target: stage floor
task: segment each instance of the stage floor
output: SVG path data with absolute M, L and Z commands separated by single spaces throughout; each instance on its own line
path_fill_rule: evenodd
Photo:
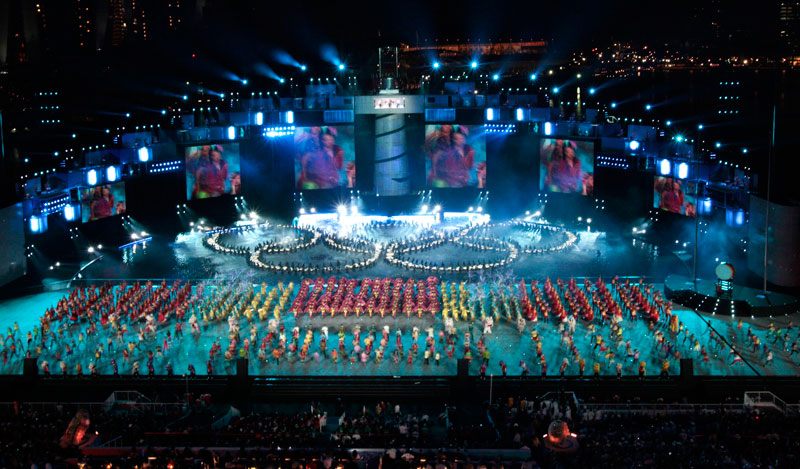
M 82 272 L 82 278 L 91 280 L 154 279 L 211 279 L 245 275 L 255 283 L 284 281 L 319 276 L 272 272 L 255 268 L 248 264 L 244 255 L 222 254 L 208 248 L 202 240 L 208 235 L 197 231 L 178 234 L 174 237 L 155 237 L 148 243 L 118 251 L 106 249 L 101 259 Z M 673 254 L 648 243 L 610 233 L 587 231 L 573 230 L 579 240 L 564 250 L 537 255 L 521 253 L 518 259 L 502 270 L 520 278 L 571 277 L 643 276 L 661 283 L 668 274 L 689 273 L 685 264 Z M 367 268 L 348 272 L 340 271 L 334 275 L 354 278 L 391 276 L 421 278 L 436 275 L 443 279 L 463 280 L 479 276 L 480 272 L 428 272 L 403 268 L 386 262 L 385 251 L 375 264 Z M 420 253 L 411 253 L 405 259 L 414 261 L 441 262 L 493 262 L 506 256 L 505 252 L 473 251 L 451 243 L 446 243 Z M 321 241 L 312 247 L 291 253 L 273 256 L 285 261 L 315 265 L 328 262 L 345 264 L 358 258 L 351 253 L 333 249 Z M 559 241 L 546 232 L 531 232 L 501 224 L 490 224 L 486 232 L 490 238 L 511 241 L 521 246 L 538 246 Z M 253 247 L 264 240 L 291 245 L 294 237 L 288 230 L 271 226 L 222 237 L 227 245 Z M 421 236 L 431 232 L 422 226 L 403 226 L 394 228 L 360 229 L 356 234 L 386 246 L 393 241 Z M 434 226 L 438 232 L 451 232 L 466 225 L 453 223 Z M 330 225 L 319 229 L 331 229 Z

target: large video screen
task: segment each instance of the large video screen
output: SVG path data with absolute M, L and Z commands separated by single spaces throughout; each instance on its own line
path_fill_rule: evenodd
M 440 125 L 426 125 L 424 149 L 426 157 L 427 186 L 437 188 L 486 187 L 486 149 L 485 134 L 482 126 L 474 126 L 444 124 Z
M 666 211 L 691 217 L 696 217 L 697 212 L 695 181 L 684 181 L 671 177 L 655 176 L 654 185 L 654 201 L 653 206 Z
M 0 286 L 1 286 L 22 276 L 26 273 L 27 260 L 25 254 L 25 241 L 23 211 L 22 202 L 2 209 L 0 209 L 0 243 L 3 247 L 0 250 Z
M 80 189 L 80 194 L 82 218 L 82 222 L 92 221 L 116 215 L 120 215 L 126 213 L 126 207 L 125 182 L 116 182 L 118 183 L 108 184 L 85 188 Z
M 540 171 L 540 190 L 561 193 L 576 193 L 584 195 L 592 195 L 594 183 L 593 177 L 594 165 L 594 143 L 589 141 L 557 139 L 542 139 L 540 149 L 541 166 Z
M 355 147 L 353 126 L 316 126 L 314 127 L 297 127 L 294 134 L 295 154 L 295 180 L 297 190 L 304 190 L 327 189 L 339 187 L 355 188 L 356 179 Z
M 191 200 L 217 197 L 226 194 L 236 195 L 241 193 L 241 181 L 239 143 L 226 143 L 187 147 L 185 152 L 186 164 L 187 199 Z

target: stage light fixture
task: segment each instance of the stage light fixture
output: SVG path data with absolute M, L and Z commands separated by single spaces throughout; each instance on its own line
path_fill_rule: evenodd
M 339 64 L 338 67 L 339 70 L 342 71 L 345 69 L 345 65 L 343 64 Z
M 63 211 L 63 215 L 66 221 L 75 221 L 77 214 L 76 206 L 70 205 L 65 205 Z
M 518 121 L 523 121 L 525 118 L 525 113 L 523 108 L 517 108 L 515 113 L 517 122 Z
M 635 151 L 639 149 L 640 145 L 640 143 L 636 140 L 631 140 L 629 143 L 629 148 L 631 151 Z
M 131 115 L 129 112 L 125 114 L 126 119 L 127 118 L 130 118 L 131 116 Z
M 548 136 L 549 136 L 552 134 L 553 130 L 553 124 L 550 122 L 545 122 L 544 125 L 544 134 Z
M 678 134 L 675 138 L 676 141 L 680 143 L 681 142 L 684 140 L 683 136 L 679 135 Z
M 337 211 L 340 216 L 343 216 L 347 215 L 347 207 L 344 205 L 340 205 L 337 207 Z
M 306 212 L 305 208 L 300 208 L 299 210 L 299 214 L 303 215 L 303 214 L 307 213 Z
M 316 211 L 315 207 L 311 207 L 310 212 L 312 213 L 316 213 Z
M 594 95 L 596 93 L 596 89 L 594 88 L 590 88 L 589 90 L 589 94 L 592 95 Z
M 90 169 L 87 173 L 87 183 L 89 186 L 93 186 L 97 184 L 98 183 L 99 175 L 98 171 L 95 169 Z
M 438 62 L 434 62 L 432 66 L 433 66 L 434 69 L 438 69 L 440 67 L 440 63 Z
M 698 130 L 703 130 L 704 126 L 703 124 L 698 124 Z
M 715 144 L 715 148 L 721 148 L 721 144 L 720 142 L 716 142 Z
M 530 75 L 530 80 L 536 80 L 537 76 L 535 73 Z
M 748 149 L 746 148 L 742 148 L 742 153 L 744 154 L 748 153 Z
M 88 254 L 89 252 L 90 254 L 95 252 L 95 251 L 94 247 L 90 246 L 87 250 Z
M 423 204 L 421 208 L 421 213 L 427 213 L 428 209 L 429 208 L 427 204 Z
M 659 172 L 662 176 L 666 176 L 670 174 L 671 172 L 671 164 L 669 160 L 667 159 L 662 159 L 659 164 Z
M 477 212 L 481 212 L 483 211 L 483 207 L 482 206 L 478 206 L 476 210 Z
M 486 120 L 489 121 L 493 121 L 495 117 L 495 113 L 493 108 L 487 108 L 486 111 Z
M 285 81 L 285 80 L 284 78 L 280 78 L 279 81 L 282 85 Z
M 686 179 L 688 176 L 689 170 L 689 166 L 686 162 L 682 162 L 678 164 L 677 173 L 678 178 L 682 179 Z
M 478 63 L 476 61 L 472 61 L 471 63 L 471 67 L 472 69 L 476 69 L 478 67 Z
M 243 85 L 247 85 L 248 84 L 248 80 L 246 79 L 242 79 L 241 82 Z
M 492 77 L 493 80 L 495 81 L 499 80 L 499 74 L 494 74 Z
M 645 110 L 650 111 L 652 109 L 652 105 L 650 104 L 646 104 L 645 106 Z
M 612 109 L 616 108 L 617 104 L 616 102 L 612 102 L 610 105 L 610 106 Z
M 555 87 L 554 86 L 553 91 L 554 94 L 558 94 L 560 90 L 559 87 Z
M 294 122 L 294 112 L 291 110 L 290 110 L 286 112 L 286 117 L 285 119 L 287 124 L 293 124 Z
M 150 152 L 148 148 L 146 147 L 142 147 L 137 150 L 138 160 L 141 162 L 146 162 L 150 160 Z
M 260 126 L 263 125 L 263 112 L 257 112 L 255 117 L 255 121 L 256 125 Z
M 441 211 L 441 206 L 437 204 L 438 205 L 435 205 L 434 209 L 434 213 L 437 213 Z
M 234 126 L 229 126 L 227 129 L 227 138 L 230 140 L 234 140 L 236 137 L 236 127 Z
M 115 166 L 110 166 L 106 168 L 106 181 L 110 183 L 113 182 L 117 181 L 119 178 L 119 172 Z

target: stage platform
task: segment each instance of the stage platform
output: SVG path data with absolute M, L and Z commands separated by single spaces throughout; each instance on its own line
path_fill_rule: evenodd
M 699 279 L 695 284 L 690 277 L 679 275 L 668 275 L 665 280 L 665 295 L 674 302 L 703 313 L 731 315 L 737 317 L 769 317 L 784 316 L 800 312 L 800 299 L 792 296 L 774 292 L 765 293 L 761 290 L 734 284 L 729 298 L 719 296 L 717 292 L 716 283 L 710 280 Z

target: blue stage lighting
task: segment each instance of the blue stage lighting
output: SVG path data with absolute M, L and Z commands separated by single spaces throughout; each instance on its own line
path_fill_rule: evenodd
M 708 214 L 710 214 L 712 210 L 712 200 L 710 197 L 706 197 L 703 201 L 702 203 L 702 207 L 703 213 Z
M 742 148 L 742 153 L 744 154 L 748 153 L 748 149 L 746 148 Z
M 66 221 L 75 221 L 77 217 L 78 209 L 77 211 L 76 206 L 70 205 L 65 205 L 63 211 L 63 215 Z
M 679 135 L 678 134 L 675 138 L 675 140 L 679 143 L 683 141 L 683 136 Z
M 129 112 L 125 114 L 126 119 L 127 118 L 130 118 L 131 116 L 131 115 Z
M 559 92 L 559 87 L 554 87 L 553 89 L 553 93 L 556 94 L 560 93 Z
M 161 113 L 162 115 L 166 115 L 167 111 L 165 110 L 161 110 Z M 74 134 L 73 133 L 73 138 L 75 138 Z
M 146 162 L 150 160 L 150 152 L 148 148 L 146 147 L 142 147 L 137 150 L 138 158 L 140 162 Z
M 286 115 L 285 120 L 287 124 L 293 124 L 294 122 L 294 112 L 290 110 L 286 112 Z
M 669 120 L 668 119 L 665 123 L 666 126 L 671 126 L 672 122 Z
M 686 162 L 682 162 L 678 164 L 677 173 L 677 177 L 680 179 L 686 179 L 688 176 L 689 170 L 689 166 Z
M 698 130 L 702 130 L 704 128 L 703 124 L 698 124 Z
M 652 105 L 650 104 L 646 104 L 645 106 L 645 110 L 650 111 L 652 109 Z
M 478 63 L 476 61 L 472 61 L 471 64 L 471 68 L 476 69 L 478 67 Z
M 119 172 L 115 166 L 108 166 L 106 169 L 106 181 L 110 183 L 113 182 L 117 181 L 119 178 Z
M 666 176 L 670 174 L 671 170 L 671 165 L 670 161 L 666 159 L 662 159 L 659 164 L 659 172 L 662 176 Z
M 498 74 L 494 74 L 492 77 L 493 80 L 495 81 L 499 80 L 499 76 Z
M 596 92 L 595 88 L 591 88 L 590 87 L 589 92 L 590 95 L 594 95 Z
M 536 80 L 537 76 L 535 73 L 530 75 L 530 80 Z
M 301 71 L 305 71 L 307 70 L 307 66 L 305 65 L 301 65 L 300 67 Z
M 553 130 L 553 126 L 551 122 L 545 122 L 544 125 L 544 134 L 548 136 L 552 134 Z
M 32 233 L 39 233 L 44 231 L 45 224 L 42 220 L 46 217 L 32 216 L 29 221 L 29 228 Z
M 721 144 L 720 142 L 716 142 L 715 145 L 716 148 L 721 148 Z
M 263 112 L 257 112 L 255 118 L 255 124 L 259 126 L 263 125 Z
M 279 81 L 282 85 L 285 81 L 285 80 L 284 78 L 280 78 Z
M 515 114 L 517 122 L 518 121 L 523 121 L 525 118 L 525 113 L 523 108 L 517 108 Z
M 610 107 L 613 108 L 611 109 L 616 108 L 617 104 L 618 103 L 612 102 L 610 105 Z
M 230 140 L 234 140 L 236 137 L 236 127 L 234 126 L 229 126 L 227 129 L 227 138 Z
M 493 121 L 495 117 L 494 109 L 492 108 L 487 108 L 486 111 L 486 120 L 489 121 Z
M 182 98 L 185 102 L 186 101 L 190 98 L 186 95 L 183 95 Z
M 640 145 L 640 143 L 636 140 L 631 140 L 629 143 L 629 148 L 631 151 L 635 151 L 639 149 Z
M 343 64 L 339 64 L 338 67 L 339 70 L 342 71 L 345 69 L 345 65 Z
M 248 84 L 248 80 L 246 79 L 242 79 L 241 82 L 243 85 L 247 85 Z
M 433 66 L 434 69 L 438 69 L 440 67 L 440 63 L 438 62 L 434 62 L 432 66 Z
M 87 172 L 87 183 L 89 186 L 93 186 L 98 184 L 99 174 L 97 170 L 93 169 L 92 169 Z

